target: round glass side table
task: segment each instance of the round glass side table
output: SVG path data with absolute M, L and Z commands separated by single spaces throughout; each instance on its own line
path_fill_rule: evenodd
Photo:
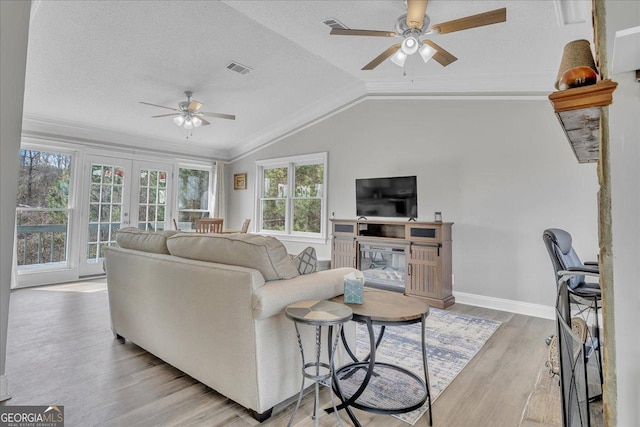
M 318 415 L 319 385 L 321 381 L 327 381 L 329 386 L 331 402 L 340 426 L 343 424 L 336 409 L 334 398 L 332 381 L 333 377 L 333 358 L 341 333 L 342 325 L 352 319 L 352 309 L 343 304 L 327 301 L 308 300 L 290 304 L 285 310 L 286 317 L 294 322 L 297 337 L 302 360 L 302 383 L 296 406 L 288 425 L 291 426 L 298 410 L 303 396 L 305 378 L 315 381 L 314 413 L 313 411 L 314 426 L 318 426 Z M 315 350 L 314 359 L 310 362 L 305 362 L 305 355 L 298 324 L 315 326 Z M 322 326 L 336 327 L 336 334 L 329 350 L 329 363 L 321 362 L 321 330 Z

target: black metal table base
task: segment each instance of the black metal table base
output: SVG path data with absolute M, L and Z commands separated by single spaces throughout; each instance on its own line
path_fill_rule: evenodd
M 333 390 L 342 403 L 336 406 L 336 410 L 344 409 L 356 427 L 361 427 L 361 425 L 350 407 L 378 414 L 397 414 L 410 412 L 422 407 L 424 403 L 428 401 L 429 425 L 432 426 L 432 413 L 427 361 L 425 343 L 425 327 L 426 313 L 419 319 L 403 322 L 374 322 L 368 317 L 356 320 L 365 324 L 368 330 L 370 345 L 370 353 L 364 358 L 359 361 L 348 345 L 344 336 L 344 330 L 340 333 L 346 350 L 353 362 L 333 371 Z M 375 361 L 375 353 L 382 340 L 386 326 L 394 326 L 417 323 L 421 321 L 421 345 L 424 375 L 424 379 L 404 368 L 397 365 Z M 394 370 L 401 373 L 419 386 L 423 391 L 424 395 L 411 404 L 395 408 L 381 408 L 373 405 L 358 401 L 370 384 L 372 376 L 377 375 L 375 371 L 376 367 Z M 358 388 L 351 396 L 346 396 L 339 383 L 348 379 L 359 369 L 366 369 L 365 376 Z M 379 335 L 376 340 L 373 328 L 374 324 L 381 326 Z M 335 408 L 326 408 L 327 413 L 333 412 Z M 329 340 L 331 340 L 332 330 L 330 327 L 329 334 Z

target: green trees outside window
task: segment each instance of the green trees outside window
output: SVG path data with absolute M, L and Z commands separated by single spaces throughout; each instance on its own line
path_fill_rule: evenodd
M 292 204 L 293 231 L 298 232 L 321 233 L 321 227 L 322 197 L 323 190 L 324 164 L 314 164 L 310 165 L 294 166 L 295 170 L 294 192 Z
M 68 229 L 70 186 L 72 157 L 68 154 L 22 149 L 19 154 L 19 170 L 17 200 L 17 262 L 19 267 L 65 262 L 67 258 L 67 235 Z

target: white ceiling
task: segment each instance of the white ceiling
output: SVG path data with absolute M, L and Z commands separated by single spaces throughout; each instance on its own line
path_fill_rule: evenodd
M 332 17 L 355 29 L 393 30 L 397 17 L 406 12 L 403 0 L 343 1 L 81 1 L 34 1 L 32 6 L 24 108 L 26 131 L 60 133 L 80 138 L 151 147 L 232 159 L 367 95 L 542 95 L 552 91 L 564 44 L 579 37 L 591 40 L 590 1 L 541 0 L 537 1 L 431 0 L 426 11 L 434 24 L 506 6 L 508 22 L 444 35 L 434 35 L 430 38 L 460 59 L 445 68 L 434 61 L 424 64 L 417 55 L 408 59 L 404 70 L 387 60 L 373 71 L 361 71 L 361 67 L 398 40 L 389 38 L 332 36 L 323 21 Z M 171 118 L 149 118 L 169 111 L 138 103 L 142 101 L 173 107 L 184 100 L 184 90 L 193 90 L 194 98 L 204 103 L 203 111 L 236 114 L 237 121 L 211 119 L 212 125 L 187 131 L 174 125 Z M 568 5 L 573 12 L 587 13 L 585 22 L 565 26 L 558 11 Z M 240 75 L 224 68 L 232 60 L 254 69 L 250 74 Z

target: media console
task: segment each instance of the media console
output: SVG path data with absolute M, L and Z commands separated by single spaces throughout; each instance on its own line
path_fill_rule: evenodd
M 332 268 L 351 267 L 364 270 L 365 276 L 368 269 L 378 269 L 399 280 L 406 294 L 426 299 L 430 305 L 439 308 L 450 307 L 455 301 L 452 292 L 452 252 L 451 229 L 453 223 L 437 222 L 410 222 L 367 220 L 350 220 L 332 219 Z

